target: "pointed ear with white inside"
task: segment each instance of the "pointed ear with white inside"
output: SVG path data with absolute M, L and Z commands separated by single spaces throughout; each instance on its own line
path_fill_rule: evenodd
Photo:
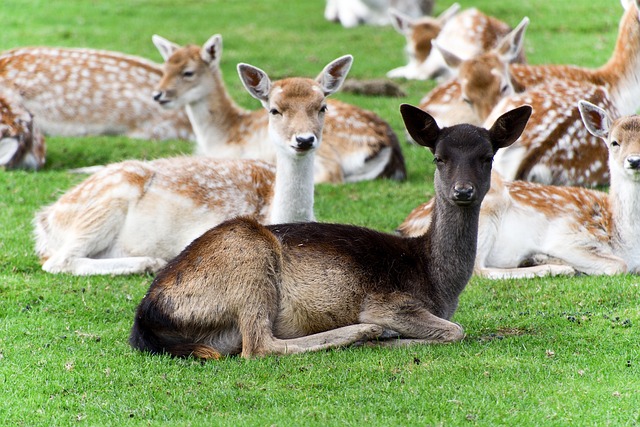
M 585 100 L 579 100 L 578 106 L 581 116 L 583 122 L 588 131 L 593 135 L 606 141 L 608 137 L 611 123 L 610 119 L 605 110 Z
M 200 56 L 202 60 L 211 66 L 217 66 L 219 65 L 222 53 L 222 36 L 218 34 L 212 36 L 205 42 L 200 51 Z
M 440 23 L 441 27 L 442 26 L 457 14 L 461 7 L 459 3 L 454 3 L 447 9 L 440 14 L 437 18 L 437 19 Z
M 345 55 L 333 61 L 326 66 L 316 79 L 317 82 L 322 86 L 325 97 L 339 90 L 347 76 L 353 62 L 353 57 L 350 55 Z
M 403 14 L 399 11 L 391 7 L 388 11 L 389 17 L 393 27 L 399 34 L 406 35 L 410 31 L 413 25 L 413 19 Z
M 432 46 L 436 48 L 439 51 L 448 67 L 453 69 L 457 69 L 464 60 L 452 52 L 443 47 L 434 39 L 432 42 Z
M 503 37 L 497 46 L 496 49 L 502 60 L 507 63 L 511 63 L 518 58 L 523 48 L 524 42 L 524 36 L 530 21 L 528 17 L 524 17 L 517 27 Z
M 180 46 L 158 35 L 152 35 L 152 41 L 160 53 L 164 61 L 167 61 L 174 52 L 180 48 Z
M 263 106 L 267 107 L 270 92 L 272 84 L 267 74 L 262 70 L 249 64 L 239 63 L 237 69 L 241 80 L 244 86 L 251 95 L 262 102 Z

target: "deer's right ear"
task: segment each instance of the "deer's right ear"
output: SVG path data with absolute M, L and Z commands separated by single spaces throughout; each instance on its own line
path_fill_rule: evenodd
M 457 14 L 461 7 L 459 3 L 454 3 L 447 9 L 440 14 L 437 18 L 437 19 L 442 27 L 445 24 L 452 18 Z
M 500 40 L 496 49 L 501 58 L 504 62 L 510 63 L 517 59 L 521 52 L 524 44 L 524 36 L 530 21 L 528 17 L 524 17 L 515 29 L 514 29 Z
M 583 122 L 588 131 L 593 135 L 606 141 L 608 137 L 611 123 L 608 115 L 605 110 L 585 100 L 579 100 L 578 106 L 581 116 Z
M 394 8 L 390 8 L 388 12 L 390 20 L 393 26 L 397 32 L 405 36 L 410 30 L 413 25 L 412 19 L 405 15 L 400 12 Z
M 200 54 L 201 59 L 205 62 L 210 66 L 215 65 L 219 65 L 222 54 L 222 35 L 217 34 L 210 37 L 204 44 L 201 49 Z
M 431 41 L 432 46 L 436 48 L 440 53 L 449 67 L 453 69 L 457 69 L 464 60 L 452 52 L 441 46 L 437 39 Z
M 432 152 L 435 150 L 436 142 L 440 133 L 440 129 L 433 117 L 423 110 L 417 107 L 407 104 L 401 104 L 400 109 L 405 126 L 410 135 L 418 144 L 429 148 Z
M 152 35 L 152 41 L 160 53 L 163 59 L 167 61 L 170 56 L 177 50 L 181 47 L 180 46 L 158 35 Z
M 263 106 L 267 106 L 269 95 L 271 88 L 271 82 L 267 74 L 262 70 L 249 64 L 239 63 L 237 69 L 241 80 L 244 86 L 251 95 L 262 102 Z
M 521 135 L 525 128 L 532 111 L 532 107 L 528 105 L 523 105 L 507 112 L 500 116 L 489 130 L 490 138 L 495 152 L 500 148 L 504 148 L 514 143 Z

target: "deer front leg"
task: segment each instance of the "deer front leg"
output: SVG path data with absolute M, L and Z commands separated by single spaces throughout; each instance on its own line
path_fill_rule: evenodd
M 412 343 L 442 343 L 459 341 L 465 337 L 461 326 L 432 314 L 422 302 L 407 294 L 401 293 L 393 294 L 378 294 L 368 296 L 363 305 L 363 310 L 360 314 L 359 320 L 363 323 L 373 323 L 381 326 L 386 329 L 395 331 L 403 338 L 408 338 L 409 340 L 402 339 L 396 340 L 394 344 L 401 345 Z

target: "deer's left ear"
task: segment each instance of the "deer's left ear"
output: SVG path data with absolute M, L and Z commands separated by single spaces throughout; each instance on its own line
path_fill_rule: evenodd
M 267 107 L 270 92 L 272 85 L 271 81 L 266 73 L 262 70 L 249 64 L 239 63 L 237 69 L 241 80 L 244 86 L 251 95 L 262 102 L 263 106 Z
M 350 55 L 345 55 L 333 61 L 326 66 L 316 79 L 317 82 L 322 86 L 325 97 L 339 90 L 343 83 L 351 67 L 354 58 Z
M 500 116 L 489 130 L 490 137 L 495 153 L 498 149 L 508 147 L 515 142 L 521 135 L 525 128 L 532 111 L 532 107 L 528 105 L 523 105 L 507 112 Z

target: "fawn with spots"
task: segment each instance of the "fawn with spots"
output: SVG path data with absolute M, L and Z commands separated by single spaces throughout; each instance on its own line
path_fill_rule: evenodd
M 276 149 L 278 162 L 275 174 L 273 165 L 259 160 L 241 159 L 181 158 L 163 159 L 147 162 L 133 160 L 109 165 L 66 193 L 55 203 L 41 210 L 35 217 L 36 252 L 43 262 L 43 270 L 53 273 L 70 273 L 78 275 L 139 273 L 158 270 L 206 230 L 227 219 L 242 215 L 254 217 L 259 221 L 275 223 L 313 220 L 313 174 L 314 156 L 321 142 L 327 96 L 338 90 L 350 69 L 352 56 L 344 56 L 328 64 L 317 79 L 291 78 L 272 82 L 264 71 L 246 64 L 239 64 L 238 71 L 245 87 L 273 113 L 269 117 L 269 136 Z
M 160 140 L 167 139 L 195 140 L 189 121 L 184 112 L 168 112 L 159 107 L 151 97 L 155 84 L 160 81 L 162 71 L 159 65 L 143 58 L 110 51 L 80 48 L 24 47 L 3 52 L 0 56 L 0 85 L 13 89 L 19 96 L 25 108 L 33 114 L 36 125 L 47 135 L 66 136 L 109 135 L 123 135 L 133 138 Z
M 14 92 L 7 88 L 1 88 L 0 93 L 0 166 L 9 169 L 16 169 L 37 170 L 44 166 L 46 150 L 45 139 L 38 127 L 34 125 L 32 114 L 24 108 L 20 99 Z
M 613 121 L 603 109 L 586 101 L 580 101 L 579 108 L 585 127 L 608 148 L 611 183 L 609 194 L 579 187 L 551 186 L 522 181 L 506 182 L 494 173 L 492 186 L 483 203 L 480 218 L 476 273 L 489 278 L 513 278 L 582 273 L 593 275 L 611 275 L 627 272 L 640 273 L 640 243 L 637 238 L 640 228 L 637 220 L 640 216 L 640 116 L 626 116 Z M 420 235 L 433 219 L 434 200 L 417 207 L 399 227 L 400 234 L 406 236 Z
M 263 226 L 249 218 L 237 218 L 215 227 L 196 240 L 158 274 L 137 309 L 130 339 L 133 348 L 152 353 L 165 353 L 180 357 L 192 356 L 207 359 L 233 354 L 245 357 L 306 352 L 348 345 L 358 341 L 380 338 L 384 332 L 402 339 L 389 341 L 389 345 L 454 342 L 464 338 L 463 328 L 450 321 L 458 305 L 458 299 L 473 272 L 480 205 L 490 186 L 491 163 L 495 152 L 517 140 L 531 112 L 527 105 L 506 113 L 489 130 L 469 125 L 440 129 L 430 115 L 415 107 L 403 103 L 401 111 L 406 127 L 418 144 L 428 147 L 435 156 L 437 166 L 435 175 L 436 201 L 434 223 L 421 237 L 403 238 L 352 225 L 309 223 Z
M 270 161 L 275 161 L 275 151 L 268 139 L 268 110 L 248 111 L 238 106 L 232 99 L 226 89 L 219 66 L 222 53 L 222 36 L 214 35 L 201 47 L 190 45 L 181 47 L 155 34 L 153 41 L 165 60 L 163 77 L 156 87 L 153 98 L 166 109 L 179 109 L 185 107 L 197 137 L 199 153 L 214 157 L 231 158 L 254 158 Z M 396 136 L 388 124 L 372 112 L 335 100 L 328 100 L 323 135 L 323 143 L 316 155 L 315 167 L 315 182 L 351 182 L 385 177 L 400 180 L 406 177 L 404 159 Z

